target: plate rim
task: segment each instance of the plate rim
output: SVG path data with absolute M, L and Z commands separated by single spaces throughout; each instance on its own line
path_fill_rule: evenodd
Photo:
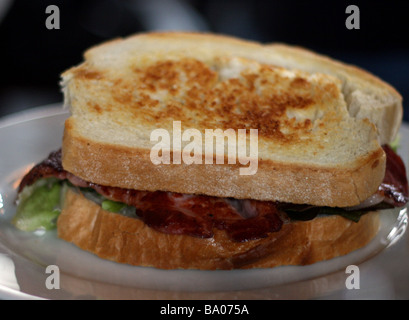
M 39 106 L 11 113 L 0 117 L 0 129 L 1 129 L 21 123 L 28 121 L 49 117 L 55 116 L 56 115 L 69 114 L 68 108 L 64 107 L 62 102 L 58 102 L 60 103 L 55 103 L 42 106 Z

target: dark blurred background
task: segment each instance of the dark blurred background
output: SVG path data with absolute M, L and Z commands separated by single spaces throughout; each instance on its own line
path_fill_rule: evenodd
M 83 51 L 89 47 L 111 38 L 148 30 L 177 30 L 208 31 L 227 34 L 264 42 L 282 42 L 303 46 L 366 69 L 392 84 L 404 96 L 405 120 L 409 122 L 409 1 L 303 1 L 253 0 L 249 1 L 231 0 L 55 0 L 0 0 L 0 117 L 15 112 L 25 109 L 62 101 L 62 95 L 59 88 L 59 74 L 64 70 L 81 62 Z M 351 4 L 357 5 L 360 10 L 360 30 L 348 30 L 344 24 L 348 16 L 344 9 Z M 45 11 L 48 5 L 57 5 L 60 11 L 60 29 L 48 30 L 45 24 L 48 15 Z

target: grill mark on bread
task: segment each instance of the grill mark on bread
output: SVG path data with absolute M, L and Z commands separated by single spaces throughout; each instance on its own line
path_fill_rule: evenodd
M 341 94 L 337 85 L 324 75 L 319 75 L 316 80 L 301 72 L 289 71 L 283 68 L 240 59 L 238 63 L 233 59 L 220 57 L 206 63 L 192 58 L 185 58 L 153 62 L 145 66 L 133 66 L 131 75 L 118 79 L 111 79 L 107 88 L 116 104 L 114 108 L 109 109 L 102 103 L 98 108 L 92 107 L 91 111 L 102 114 L 101 109 L 108 112 L 120 110 L 136 121 L 152 125 L 167 124 L 174 120 L 182 120 L 186 127 L 222 129 L 259 129 L 259 136 L 281 143 L 307 142 L 309 134 L 314 125 L 317 112 L 310 113 L 309 108 L 321 109 L 328 106 L 328 102 L 334 104 Z M 85 67 L 83 71 L 77 69 L 76 74 L 86 79 L 100 78 L 100 74 L 91 72 Z M 337 115 L 326 112 L 326 116 L 334 117 Z M 235 62 L 239 67 L 230 65 Z
M 103 79 L 104 75 L 100 72 L 86 67 L 81 67 L 83 68 L 76 68 L 74 73 L 76 77 L 81 78 L 88 80 L 96 80 Z

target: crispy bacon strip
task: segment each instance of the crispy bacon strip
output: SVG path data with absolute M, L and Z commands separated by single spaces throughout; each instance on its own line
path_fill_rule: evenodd
M 203 195 L 191 195 L 159 191 L 151 192 L 89 184 L 89 186 L 108 199 L 122 202 L 135 207 L 137 215 L 149 226 L 161 232 L 175 234 L 185 234 L 204 238 L 213 237 L 213 227 L 226 231 L 232 239 L 239 242 L 249 240 L 266 237 L 268 233 L 280 230 L 283 223 L 281 216 L 276 204 L 272 202 L 267 204 L 261 201 L 240 200 L 244 202 L 249 201 L 255 213 L 250 218 L 247 210 L 239 210 L 232 204 L 232 199 L 212 197 Z
M 63 180 L 67 178 L 67 171 L 63 169 L 61 159 L 61 148 L 60 150 L 50 153 L 48 157 L 44 160 L 33 167 L 23 178 L 20 183 L 17 191 L 19 193 L 25 188 L 23 187 L 31 185 L 39 179 L 43 178 L 54 177 Z
M 386 170 L 384 179 L 377 192 L 381 194 L 385 197 L 384 200 L 385 202 L 396 207 L 400 207 L 404 205 L 408 202 L 409 198 L 409 190 L 408 183 L 405 166 L 401 158 L 386 144 L 383 148 L 385 152 L 387 157 L 386 166 Z

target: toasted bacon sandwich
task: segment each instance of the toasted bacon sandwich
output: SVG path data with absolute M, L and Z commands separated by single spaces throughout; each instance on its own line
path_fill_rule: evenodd
M 402 120 L 402 98 L 391 86 L 365 71 L 303 49 L 279 44 L 266 45 L 220 35 L 187 33 L 146 33 L 108 42 L 85 51 L 85 62 L 62 73 L 62 86 L 70 116 L 66 121 L 61 150 L 53 151 L 47 159 L 32 168 L 20 182 L 17 213 L 14 220 L 16 227 L 29 231 L 38 228 L 57 228 L 59 237 L 103 258 L 122 263 L 166 269 L 206 269 L 265 268 L 287 265 L 305 265 L 347 254 L 368 244 L 379 231 L 379 210 L 404 206 L 408 200 L 408 184 L 403 162 L 391 147 Z M 225 161 L 205 161 L 209 151 L 199 138 L 171 140 L 171 148 L 160 150 L 172 159 L 192 159 L 192 150 L 204 161 L 159 163 L 152 161 L 152 131 L 159 129 L 175 134 L 174 121 L 181 123 L 182 131 L 193 129 L 204 136 L 206 131 L 218 129 L 226 135 L 211 150 L 211 156 Z M 257 130 L 257 170 L 251 174 L 240 174 L 243 163 L 227 159 L 228 144 L 220 146 L 234 132 Z M 244 153 L 249 154 L 249 142 L 244 140 Z

